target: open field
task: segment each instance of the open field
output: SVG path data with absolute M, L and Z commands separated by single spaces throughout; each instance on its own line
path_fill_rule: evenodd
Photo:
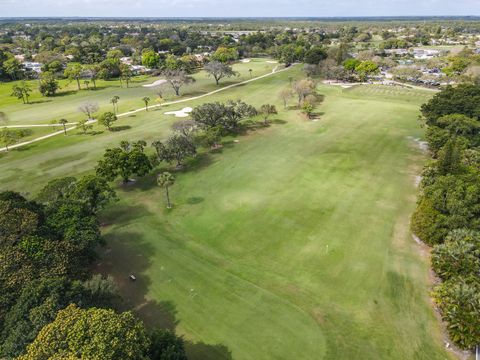
M 280 111 L 269 128 L 258 127 L 239 138 L 238 144 L 227 138 L 222 151 L 214 154 L 202 154 L 184 170 L 177 173 L 177 182 L 171 189 L 174 209 L 166 212 L 163 193 L 151 175 L 133 185 L 117 188 L 120 200 L 103 213 L 104 230 L 108 245 L 102 252 L 97 271 L 112 273 L 120 283 L 126 307 L 133 306 L 148 324 L 156 323 L 173 328 L 189 340 L 188 351 L 191 359 L 449 359 L 442 347 L 440 329 L 428 301 L 428 262 L 420 254 L 408 231 L 408 221 L 415 202 L 414 180 L 425 158 L 410 138 L 423 136 L 417 124 L 418 107 L 431 94 L 407 90 L 392 94 L 381 88 L 366 86 L 344 89 L 322 85 L 318 89 L 325 99 L 318 108 L 319 122 L 308 121 L 295 109 L 284 111 L 277 94 L 288 85 L 290 76 L 300 77 L 300 66 L 289 70 L 206 98 L 121 119 L 117 125 L 131 128 L 110 133 L 95 127 L 100 134 L 59 136 L 0 156 L 0 182 L 3 189 L 36 191 L 51 178 L 83 174 L 92 170 L 105 148 L 125 139 L 165 139 L 175 118 L 162 113 L 211 101 L 239 98 L 256 106 L 273 102 Z M 120 111 L 127 110 L 143 96 L 139 87 L 129 105 Z M 136 282 L 127 281 L 132 272 L 138 277 Z M 67 107 L 62 97 L 57 105 Z M 45 104 L 45 120 L 49 107 Z

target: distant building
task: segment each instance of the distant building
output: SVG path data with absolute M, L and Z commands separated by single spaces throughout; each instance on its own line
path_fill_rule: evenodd
M 39 74 L 40 72 L 41 74 L 41 68 L 43 64 L 36 62 L 23 62 L 22 64 L 25 69 L 28 70 L 32 71 Z
M 433 57 L 436 57 L 440 55 L 440 51 L 439 50 L 431 49 L 414 49 L 413 54 L 415 59 L 429 59 Z
M 409 54 L 408 49 L 387 49 L 385 50 L 384 50 L 386 54 L 396 56 L 404 56 Z
M 130 68 L 134 74 L 138 75 L 139 74 L 145 74 L 150 72 L 151 70 L 142 65 L 130 65 Z
M 410 65 L 414 63 L 414 61 L 409 59 L 410 60 L 398 60 L 397 62 L 401 65 Z
M 211 53 L 207 52 L 202 53 L 194 54 L 195 57 L 197 61 L 201 62 L 203 61 L 211 55 Z
M 121 57 L 120 60 L 121 63 L 129 65 L 132 65 L 133 61 L 131 57 Z

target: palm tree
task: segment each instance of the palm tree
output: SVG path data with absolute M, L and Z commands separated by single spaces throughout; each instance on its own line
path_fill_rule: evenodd
M 116 113 L 118 109 L 118 101 L 120 98 L 120 97 L 116 95 L 109 101 L 112 103 L 114 112 L 116 115 Z
M 150 98 L 148 97 L 143 97 L 142 101 L 143 100 L 145 104 L 145 108 L 147 112 L 148 110 L 148 104 L 150 100 Z
M 170 173 L 169 172 L 165 172 L 163 173 L 158 175 L 157 178 L 157 184 L 165 189 L 166 193 L 167 204 L 167 208 L 170 209 L 172 208 L 169 196 L 169 187 L 173 185 L 175 181 L 175 177 Z
M 66 125 L 68 122 L 69 121 L 63 118 L 59 120 L 59 124 L 63 125 L 64 133 L 66 136 L 67 134 L 66 129 Z

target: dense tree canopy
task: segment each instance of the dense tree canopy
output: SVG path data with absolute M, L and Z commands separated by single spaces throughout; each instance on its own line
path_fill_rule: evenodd
M 479 236 L 480 226 L 480 174 L 478 146 L 480 141 L 479 124 L 479 113 L 480 86 L 461 85 L 457 87 L 448 87 L 436 95 L 421 108 L 427 127 L 427 138 L 432 155 L 435 159 L 428 164 L 423 171 L 422 188 L 418 204 L 411 221 L 412 231 L 427 243 L 434 246 L 432 253 L 432 267 L 444 282 L 435 287 L 433 295 L 444 320 L 448 322 L 448 331 L 451 338 L 461 349 L 470 349 L 480 343 L 480 240 Z
M 214 102 L 216 103 L 206 103 L 195 108 L 193 110 L 191 114 L 193 120 L 198 123 L 201 127 L 208 128 L 217 127 L 221 127 L 224 133 L 235 133 L 239 128 L 241 120 L 256 115 L 257 113 L 256 108 L 241 101 L 229 101 L 225 103 Z
M 94 293 L 81 282 L 89 277 L 89 267 L 95 256 L 95 247 L 102 242 L 96 212 L 116 197 L 115 193 L 104 180 L 90 175 L 78 180 L 74 178 L 67 178 L 51 181 L 38 195 L 37 201 L 32 201 L 15 192 L 0 192 L 0 289 L 0 329 L 0 355 L 16 356 L 20 354 L 43 326 L 54 319 L 56 312 L 70 303 L 82 305 L 94 304 L 103 306 L 111 295 Z
M 132 175 L 143 176 L 147 174 L 152 169 L 152 165 L 148 156 L 144 152 L 145 142 L 141 141 L 130 143 L 126 141 L 122 141 L 119 147 L 107 149 L 102 159 L 98 163 L 96 170 L 97 174 L 108 181 L 112 181 L 119 176 L 121 177 L 124 183 L 127 183 Z
M 138 360 L 147 359 L 146 352 L 149 345 L 149 339 L 142 323 L 129 312 L 119 314 L 107 309 L 90 308 L 86 310 L 81 309 L 73 304 L 63 310 L 59 311 L 54 321 L 44 327 L 29 347 L 27 353 L 19 358 L 19 360 L 34 360 L 49 359 L 56 356 L 79 356 L 83 358 L 95 360 L 116 360 L 120 359 L 129 360 Z

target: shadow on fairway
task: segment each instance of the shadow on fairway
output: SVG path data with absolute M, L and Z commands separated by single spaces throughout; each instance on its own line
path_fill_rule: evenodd
M 59 92 L 54 95 L 54 97 L 60 97 L 72 95 L 77 93 L 80 90 L 66 90 L 68 91 Z
M 103 274 L 113 276 L 119 288 L 120 298 L 114 303 L 114 307 L 121 311 L 132 310 L 142 319 L 148 328 L 157 327 L 168 329 L 173 331 L 178 323 L 176 316 L 177 312 L 175 304 L 169 301 L 158 301 L 147 299 L 146 295 L 151 284 L 151 279 L 143 274 L 151 265 L 156 252 L 155 248 L 143 239 L 142 234 L 134 231 L 123 231 L 119 229 L 113 233 L 105 234 L 106 247 L 101 250 L 99 262 L 94 270 Z M 104 229 L 114 223 L 128 223 L 139 217 L 152 214 L 142 206 L 121 206 L 113 206 L 102 219 Z M 135 280 L 130 279 L 133 274 Z
M 122 125 L 124 126 L 116 126 L 111 128 L 112 133 L 113 132 L 117 132 L 131 129 L 131 126 L 127 125 Z
M 199 171 L 207 167 L 213 163 L 213 159 L 208 152 L 207 153 L 199 154 L 194 158 L 188 159 L 179 169 L 173 166 L 160 166 L 156 168 L 149 174 L 143 177 L 136 179 L 136 182 L 128 186 L 123 186 L 121 190 L 127 192 L 138 191 L 147 191 L 159 186 L 158 185 L 157 180 L 157 175 L 165 172 L 169 172 L 175 175 L 181 173 Z
M 193 343 L 189 341 L 185 341 L 185 345 L 187 357 L 190 360 L 232 360 L 232 355 L 226 346 L 220 344 L 216 345 L 211 345 L 200 342 L 201 343 Z
M 27 144 L 29 145 L 20 146 L 22 147 L 15 148 L 9 151 L 19 151 L 21 152 L 30 150 L 38 146 L 36 145 L 38 144 Z
M 186 200 L 187 204 L 194 205 L 201 203 L 205 200 L 203 199 L 205 198 L 197 196 L 195 197 L 191 197 Z
M 177 318 L 177 311 L 175 303 L 171 301 L 158 301 L 146 298 L 152 280 L 144 274 L 152 264 L 152 260 L 156 255 L 156 249 L 148 242 L 144 240 L 143 234 L 135 231 L 119 228 L 113 233 L 109 232 L 104 236 L 107 244 L 99 253 L 99 258 L 93 272 L 113 276 L 119 288 L 120 298 L 114 304 L 114 308 L 120 311 L 131 310 L 142 319 L 148 329 L 158 327 L 174 331 L 179 322 Z M 105 231 L 113 224 L 127 224 L 142 216 L 148 216 L 153 214 L 143 206 L 118 205 L 114 204 L 104 212 L 101 221 Z M 185 341 L 186 352 L 189 360 L 231 360 L 232 356 L 227 347 L 221 344 L 210 345 L 202 342 L 195 343 L 190 341 Z M 136 281 L 130 280 L 130 274 L 136 277 Z
M 202 153 L 193 158 L 188 160 L 182 168 L 176 171 L 176 172 L 181 173 L 193 171 L 193 172 L 198 171 L 200 171 L 213 163 L 213 160 L 212 155 L 211 157 L 209 153 Z
M 127 186 L 122 186 L 122 191 L 128 192 L 137 191 L 147 191 L 158 186 L 156 178 L 157 174 L 158 174 L 164 171 L 169 171 L 168 169 L 158 168 L 160 169 L 156 169 L 149 174 L 143 177 L 136 179 L 136 182 L 131 184 Z
M 29 105 L 39 104 L 44 103 L 50 102 L 54 101 L 50 99 L 48 100 L 40 100 L 30 101 L 26 104 Z

